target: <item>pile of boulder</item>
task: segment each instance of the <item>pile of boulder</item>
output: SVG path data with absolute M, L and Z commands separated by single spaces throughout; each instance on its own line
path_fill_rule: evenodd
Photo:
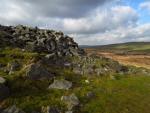
M 3 33 L 4 37 L 4 40 L 3 38 L 1 39 L 0 40 L 2 40 L 2 42 L 5 42 L 9 44 L 10 45 L 24 49 L 37 52 L 45 52 L 51 54 L 55 54 L 59 56 L 72 56 L 77 55 L 84 54 L 84 51 L 81 49 L 79 49 L 78 44 L 75 42 L 74 42 L 73 38 L 72 38 L 68 36 L 63 34 L 63 32 L 59 31 L 61 32 L 53 31 L 55 30 L 40 29 L 37 27 L 33 28 L 21 25 L 15 26 L 16 27 L 10 26 L 1 26 L 0 24 L 0 33 Z

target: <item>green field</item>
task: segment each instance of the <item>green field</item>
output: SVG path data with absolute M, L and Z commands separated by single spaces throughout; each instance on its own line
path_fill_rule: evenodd
M 97 96 L 95 99 L 93 99 L 86 104 L 85 105 L 84 110 L 85 108 L 85 113 L 149 113 L 150 103 L 150 99 L 149 94 L 150 96 L 150 91 L 149 87 L 150 77 L 130 77 L 128 78 L 124 78 L 117 80 L 105 80 L 101 79 L 95 80 L 94 87 L 94 91 L 96 92 Z

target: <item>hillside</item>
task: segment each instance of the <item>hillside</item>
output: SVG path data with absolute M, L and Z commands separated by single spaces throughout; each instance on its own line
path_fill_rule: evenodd
M 93 53 L 101 56 L 101 55 L 106 57 L 109 58 L 110 58 L 121 63 L 121 64 L 134 66 L 139 67 L 143 67 L 149 69 L 150 69 L 150 42 L 130 42 L 126 43 L 114 44 L 109 45 L 97 46 L 87 46 L 83 48 L 85 49 L 87 53 L 92 54 L 93 54 Z
M 61 32 L 58 32 L 53 30 L 34 28 L 20 25 L 18 26 L 0 26 L 0 113 L 121 113 L 149 113 L 150 104 L 150 92 L 149 88 L 150 78 L 150 70 L 143 68 L 139 68 L 132 66 L 127 66 L 123 65 L 118 62 L 106 57 L 100 56 L 93 54 L 88 55 L 84 50 L 79 48 L 78 44 L 70 37 L 65 35 Z
M 116 52 L 121 53 L 121 52 L 134 54 L 141 54 L 139 53 L 146 54 L 150 54 L 150 42 L 129 42 L 127 43 L 112 44 L 108 45 L 96 46 L 83 46 L 83 48 L 87 48 L 91 49 L 90 48 L 94 49 L 98 49 L 102 51 Z

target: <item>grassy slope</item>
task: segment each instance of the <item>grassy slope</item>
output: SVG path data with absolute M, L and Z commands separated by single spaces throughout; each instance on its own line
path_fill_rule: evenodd
M 24 110 L 28 113 L 35 109 L 39 110 L 41 106 L 45 106 L 49 105 L 52 106 L 56 106 L 62 109 L 64 112 L 66 108 L 64 103 L 60 99 L 62 95 L 66 95 L 74 93 L 78 96 L 82 105 L 84 105 L 75 113 L 149 113 L 150 103 L 150 88 L 149 90 L 150 82 L 150 76 L 140 76 L 130 75 L 126 76 L 120 75 L 114 75 L 116 79 L 111 79 L 108 77 L 92 77 L 92 78 L 76 75 L 67 70 L 62 70 L 58 74 L 57 79 L 61 78 L 65 78 L 70 81 L 72 81 L 74 85 L 72 89 L 66 91 L 62 90 L 48 90 L 47 88 L 52 81 L 51 80 L 39 81 L 33 81 L 26 79 L 22 76 L 24 72 L 22 71 L 24 70 L 16 71 L 14 74 L 8 75 L 1 70 L 0 75 L 7 79 L 7 83 L 11 90 L 11 96 L 4 101 L 1 105 L 6 106 L 15 104 Z M 23 65 L 29 64 L 32 59 L 38 57 L 36 56 L 40 56 L 36 53 L 27 52 L 23 52 L 19 49 L 13 49 L 7 48 L 0 51 L 0 53 L 5 54 L 5 57 L 0 57 L 0 63 L 6 64 L 15 60 L 21 61 Z M 95 97 L 90 98 L 92 99 L 87 99 L 86 94 L 90 91 L 95 92 Z M 20 56 L 15 58 L 10 57 L 13 55 Z M 91 82 L 89 84 L 85 83 L 87 79 Z M 63 71 L 64 71 L 64 74 L 59 74 Z
M 112 50 L 116 51 L 114 50 L 119 51 L 124 51 L 139 52 L 149 52 L 150 54 L 150 42 L 131 42 L 127 43 L 115 44 L 100 46 L 90 46 L 86 48 L 91 48 L 103 50 L 111 50 L 114 51 Z
M 127 78 L 123 78 L 118 80 L 110 80 L 98 79 L 94 81 L 94 91 L 96 92 L 97 96 L 95 99 L 92 99 L 85 105 L 84 110 L 85 108 L 85 113 L 149 113 L 150 103 L 149 104 L 150 100 L 149 94 L 150 96 L 150 91 L 149 87 L 150 77 L 131 77 Z

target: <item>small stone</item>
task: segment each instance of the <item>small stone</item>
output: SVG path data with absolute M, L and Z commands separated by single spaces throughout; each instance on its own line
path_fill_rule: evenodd
M 40 64 L 36 63 L 35 64 L 31 64 L 27 67 L 26 76 L 30 79 L 34 80 L 45 79 L 49 79 L 53 77 L 54 75 L 51 73 L 44 67 Z
M 0 77 L 0 84 L 2 84 L 6 82 L 6 80 L 2 77 Z
M 55 57 L 53 56 L 57 55 L 54 53 L 50 53 L 52 54 L 48 54 L 44 57 L 48 59 Z
M 71 66 L 71 63 L 67 62 L 63 64 L 65 65 L 64 66 L 68 67 Z
M 86 94 L 87 98 L 93 98 L 95 96 L 94 92 L 91 91 Z
M 67 90 L 72 87 L 72 82 L 70 82 L 66 80 L 54 80 L 54 81 L 49 87 L 49 89 L 54 89 L 52 88 L 57 89 L 66 89 Z

